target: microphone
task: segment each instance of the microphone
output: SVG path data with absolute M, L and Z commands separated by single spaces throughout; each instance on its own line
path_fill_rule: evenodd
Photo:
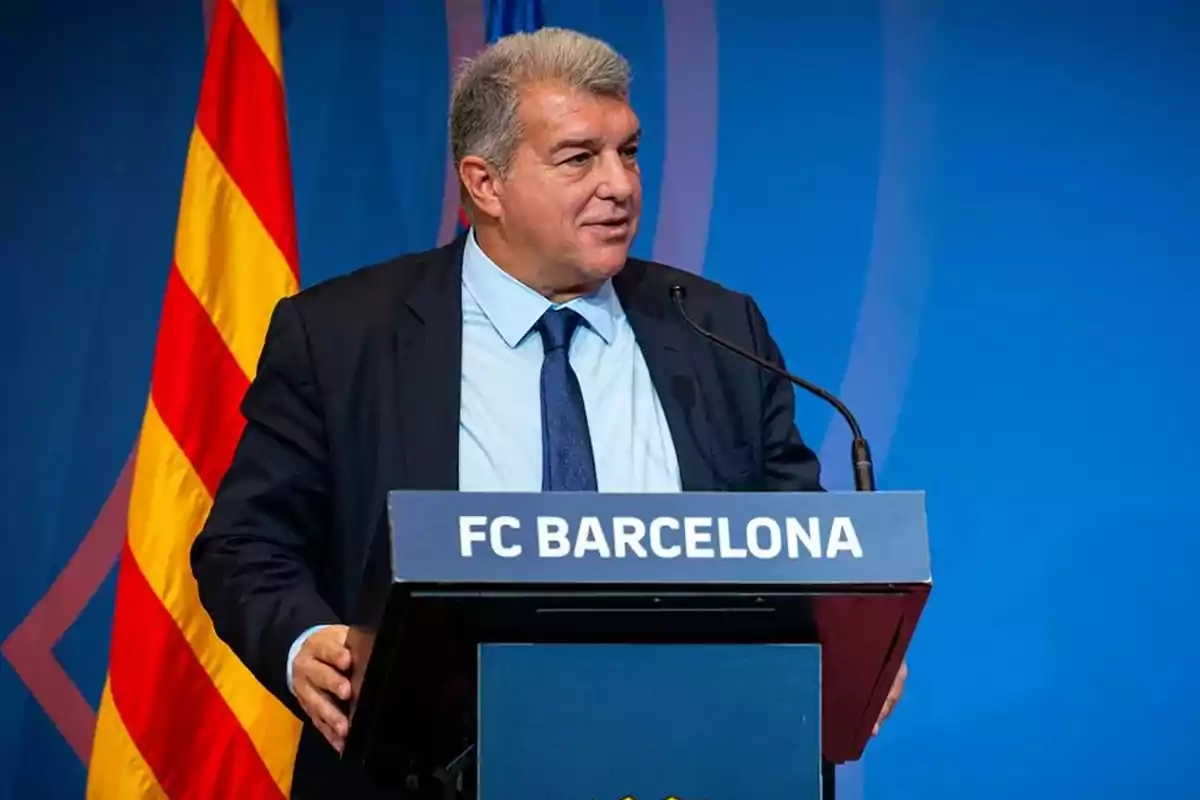
M 709 340 L 754 363 L 763 369 L 786 379 L 792 383 L 821 398 L 834 407 L 848 424 L 853 437 L 851 455 L 856 491 L 873 492 L 875 488 L 874 472 L 869 447 L 854 416 L 841 400 L 826 390 L 781 368 L 701 327 L 688 316 L 684 306 L 687 291 L 682 285 L 673 285 L 670 290 L 671 296 L 681 316 L 690 327 Z

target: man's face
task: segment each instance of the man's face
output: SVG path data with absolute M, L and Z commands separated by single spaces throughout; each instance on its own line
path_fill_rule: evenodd
M 640 173 L 636 158 L 640 131 L 638 119 L 628 104 L 615 98 L 599 97 L 549 84 L 539 84 L 524 91 L 518 110 L 523 133 L 500 197 L 502 212 L 501 223 L 506 240 L 538 256 L 545 268 L 569 284 L 598 282 L 613 276 L 622 268 L 637 230 L 641 207 Z

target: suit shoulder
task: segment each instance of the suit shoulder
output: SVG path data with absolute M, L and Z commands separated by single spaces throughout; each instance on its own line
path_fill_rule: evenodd
M 309 286 L 293 296 L 292 300 L 303 315 L 323 316 L 335 310 L 342 311 L 354 309 L 361 314 L 381 305 L 392 306 L 396 301 L 405 297 L 419 278 L 429 268 L 432 255 L 436 250 L 402 255 L 380 262 L 364 266 Z
M 435 283 L 442 288 L 448 286 L 456 263 L 461 263 L 461 238 L 442 247 L 402 255 L 380 262 L 361 267 L 310 286 L 290 298 L 293 307 L 304 320 L 307 326 L 345 328 L 360 330 L 392 321 L 408 299 L 422 286 Z
M 637 259 L 630 259 L 630 265 L 643 275 L 642 280 L 651 291 L 661 291 L 666 296 L 672 286 L 678 285 L 685 290 L 689 304 L 713 308 L 720 311 L 745 308 L 748 302 L 754 302 L 746 293 L 732 289 L 715 280 L 659 262 Z

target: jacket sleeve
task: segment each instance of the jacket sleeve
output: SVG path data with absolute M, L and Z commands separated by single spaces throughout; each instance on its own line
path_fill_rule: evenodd
M 339 621 L 318 591 L 316 576 L 329 533 L 330 515 L 327 441 L 303 323 L 293 302 L 287 298 L 275 306 L 257 372 L 241 406 L 247 422 L 231 464 L 220 485 L 209 516 L 191 551 L 191 563 L 202 603 L 212 619 L 217 633 L 267 689 L 296 713 L 300 710 L 286 683 L 288 652 L 295 639 L 311 626 Z
M 795 392 L 791 382 L 766 370 L 761 370 L 762 392 L 762 442 L 764 491 L 823 491 L 820 481 L 820 467 L 816 453 L 805 444 L 795 423 Z M 769 333 L 765 319 L 755 301 L 747 296 L 747 313 L 757 356 L 786 369 L 785 361 L 776 343 Z

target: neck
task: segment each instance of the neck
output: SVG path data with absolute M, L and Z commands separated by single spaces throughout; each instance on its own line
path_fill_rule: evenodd
M 498 227 L 487 225 L 473 227 L 477 243 L 482 251 L 503 271 L 556 304 L 565 303 L 573 299 L 593 293 L 601 287 L 603 281 L 571 282 L 553 274 L 556 270 L 545 262 L 544 258 L 522 247 L 508 237 Z

